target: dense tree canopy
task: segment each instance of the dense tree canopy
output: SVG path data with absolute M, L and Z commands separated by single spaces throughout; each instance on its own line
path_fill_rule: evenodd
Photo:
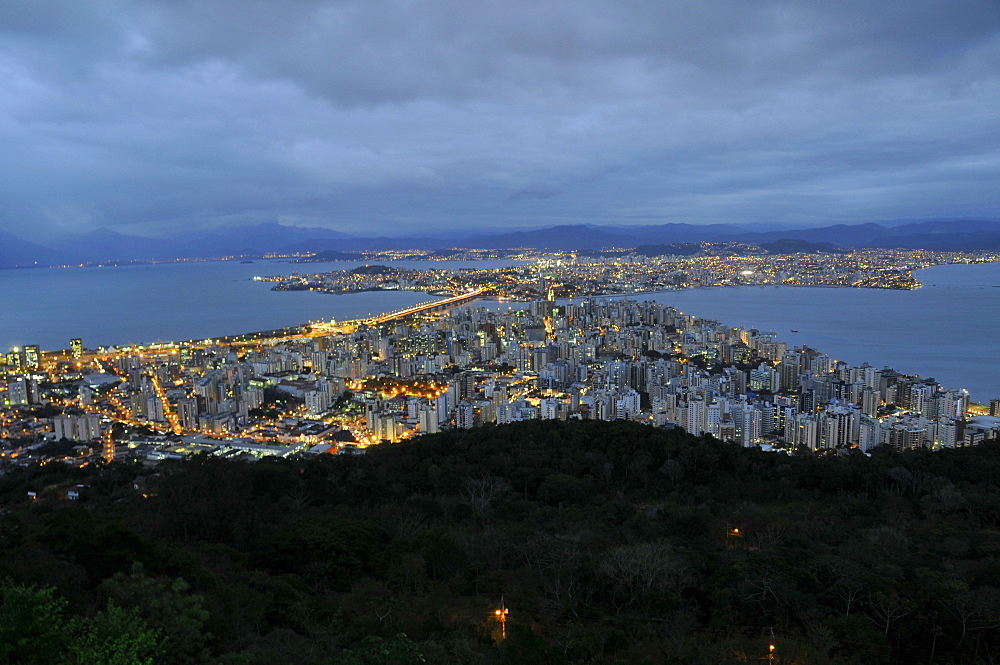
M 204 457 L 149 468 L 114 465 L 90 471 L 48 466 L 18 470 L 0 479 L 1 661 L 6 662 L 87 662 L 214 663 L 634 663 L 771 662 L 864 663 L 993 662 L 1000 653 L 1000 445 L 934 452 L 882 450 L 829 457 L 789 456 L 625 422 L 539 421 L 448 432 L 350 455 L 244 463 Z M 509 609 L 504 638 L 495 612 L 502 600 Z M 66 502 L 64 489 L 85 484 L 80 502 Z M 39 493 L 39 501 L 27 502 L 28 489 Z

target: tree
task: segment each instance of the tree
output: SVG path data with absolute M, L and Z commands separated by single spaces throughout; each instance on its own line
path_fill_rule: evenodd
M 377 636 L 369 636 L 365 638 L 357 649 L 345 650 L 332 662 L 336 665 L 419 665 L 427 662 L 415 643 L 403 633 L 400 633 L 387 640 Z
M 498 478 L 489 474 L 484 474 L 478 477 L 467 479 L 465 485 L 465 493 L 471 508 L 477 516 L 483 516 L 494 502 L 501 497 L 508 491 L 510 486 L 509 482 L 502 478 Z
M 516 624 L 508 627 L 508 637 L 500 644 L 501 663 L 505 665 L 555 665 L 565 661 L 564 654 L 557 649 L 549 647 L 543 639 L 528 627 Z
M 883 629 L 887 636 L 891 623 L 909 614 L 911 610 L 907 599 L 892 591 L 883 591 L 879 590 L 869 594 L 867 601 L 869 617 L 875 625 Z
M 686 561 L 678 555 L 672 546 L 664 542 L 649 542 L 628 546 L 621 546 L 613 548 L 604 554 L 598 569 L 605 576 L 627 590 L 630 603 L 638 599 L 641 594 L 649 592 L 678 592 L 691 584 L 693 577 Z
M 958 581 L 951 581 L 945 603 L 945 607 L 956 620 L 961 628 L 960 643 L 966 638 L 969 632 L 1000 627 L 1000 591 L 994 587 L 980 587 L 971 591 L 966 584 Z
M 69 643 L 64 627 L 65 623 L 63 616 L 67 601 L 55 596 L 53 588 L 38 588 L 31 586 L 13 585 L 8 579 L 0 587 L 0 662 L 12 665 L 48 665 L 59 662 Z
M 70 661 L 81 665 L 152 665 L 163 652 L 159 631 L 150 627 L 139 615 L 136 610 L 129 611 L 109 602 L 107 609 L 90 618 L 74 621 L 71 630 L 75 635 L 69 649 L 74 658 Z
M 208 658 L 207 637 L 204 628 L 210 614 L 204 609 L 202 597 L 191 592 L 187 583 L 182 578 L 172 579 L 147 575 L 142 565 L 135 563 L 128 574 L 119 573 L 104 581 L 99 589 L 109 597 L 109 611 L 114 607 L 119 614 L 105 616 L 107 622 L 117 621 L 116 625 L 124 625 L 125 618 L 120 615 L 121 611 L 134 614 L 136 622 L 143 621 L 158 627 L 162 635 L 161 641 L 166 654 L 163 662 L 183 664 L 203 662 Z

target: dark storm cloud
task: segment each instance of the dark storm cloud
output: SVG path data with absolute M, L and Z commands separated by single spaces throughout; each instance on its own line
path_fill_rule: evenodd
M 1000 179 L 1000 3 L 985 2 L 628 2 L 265 2 L 254 0 L 113 2 L 0 2 L 0 197 L 6 230 L 113 228 L 144 233 L 190 226 L 278 220 L 366 233 L 511 224 L 638 221 L 822 223 L 896 217 L 1000 215 L 995 183 Z

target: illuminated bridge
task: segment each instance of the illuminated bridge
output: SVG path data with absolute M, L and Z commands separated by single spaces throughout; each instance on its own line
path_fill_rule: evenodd
M 488 291 L 488 286 L 441 300 L 427 302 L 402 309 L 360 319 L 348 321 L 309 324 L 307 336 L 318 336 L 335 333 L 353 332 L 359 324 L 375 325 L 403 319 L 409 316 L 443 310 L 471 302 L 481 297 Z
M 371 324 L 383 323 L 408 317 L 413 315 L 442 310 L 471 302 L 481 297 L 488 289 L 485 287 L 441 300 L 423 303 L 406 308 L 378 315 L 368 319 L 364 319 L 363 322 Z
M 443 310 L 471 302 L 481 297 L 490 290 L 488 286 L 440 300 L 426 302 L 406 308 L 359 319 L 337 322 L 333 321 L 307 324 L 280 329 L 204 339 L 175 342 L 159 342 L 142 345 L 136 345 L 100 353 L 88 353 L 74 359 L 69 350 L 46 351 L 42 357 L 51 366 L 61 361 L 75 361 L 83 365 L 107 359 L 123 353 L 151 360 L 158 359 L 166 360 L 171 356 L 179 354 L 179 348 L 206 348 L 217 345 L 257 347 L 280 343 L 296 339 L 354 332 L 360 324 L 375 325 L 403 319 L 409 316 Z M 107 371 L 114 373 L 110 366 Z

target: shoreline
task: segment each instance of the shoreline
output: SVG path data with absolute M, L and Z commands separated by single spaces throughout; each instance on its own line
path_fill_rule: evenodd
M 906 289 L 901 288 L 824 284 L 746 284 L 691 286 L 675 288 L 581 295 L 557 298 L 558 301 L 571 301 L 592 298 L 626 298 L 635 296 L 690 292 L 715 289 L 726 290 L 741 288 L 777 289 L 782 288 L 809 288 L 838 290 L 849 289 L 880 291 L 914 291 L 923 287 L 922 283 L 917 287 Z M 95 348 L 122 349 L 144 347 L 158 347 L 196 343 L 200 340 L 219 340 L 255 336 L 261 334 L 306 327 L 318 322 L 308 321 L 262 331 L 253 331 L 178 340 L 158 340 L 149 342 L 108 345 Z M 430 296 L 445 298 L 456 296 L 419 289 L 394 289 L 372 288 L 338 292 L 315 289 L 283 289 L 271 287 L 270 292 L 307 292 L 338 296 L 368 293 L 419 293 Z M 482 296 L 475 301 L 528 304 L 533 300 L 505 299 L 494 296 Z M 140 265 L 153 265 L 157 263 L 228 262 L 229 258 L 203 260 L 154 262 L 148 262 Z M 378 313 L 372 312 L 358 319 L 348 319 L 344 322 L 388 315 L 392 310 Z M 57 349 L 43 349 L 43 353 L 55 354 L 69 352 L 67 348 Z M 914 270 L 923 270 L 944 265 L 973 265 L 968 263 L 956 263 L 938 264 Z M 71 268 L 80 266 L 44 266 L 48 268 Z M 124 267 L 117 265 L 97 267 Z M 981 262 L 985 264 L 999 262 Z M 470 305 L 459 305 L 464 308 Z
M 784 325 L 789 316 L 783 316 L 776 320 L 772 315 L 754 312 L 747 315 L 747 309 L 738 307 L 737 301 L 741 298 L 756 298 L 762 305 L 773 297 L 779 300 L 799 303 L 815 300 L 809 297 L 779 296 L 779 287 L 796 286 L 810 286 L 831 294 L 831 307 L 850 307 L 855 298 L 838 285 L 758 284 L 754 285 L 728 285 L 644 290 L 620 291 L 592 296 L 599 299 L 624 297 L 672 300 L 671 295 L 676 295 L 680 301 L 667 303 L 703 318 L 726 321 L 762 329 L 783 331 L 779 336 L 798 345 L 813 338 L 815 347 L 825 349 L 833 356 L 860 361 L 865 359 L 874 364 L 888 364 L 898 367 L 915 367 L 923 364 L 923 358 L 932 361 L 920 371 L 921 376 L 947 377 L 941 380 L 950 385 L 971 385 L 962 375 L 951 376 L 941 368 L 953 355 L 960 368 L 970 364 L 970 355 L 978 352 L 980 342 L 959 342 L 969 335 L 944 339 L 945 346 L 923 344 L 928 348 L 901 360 L 899 353 L 885 357 L 883 352 L 889 349 L 883 336 L 867 337 L 849 332 L 845 326 L 854 329 L 854 325 L 846 323 L 819 329 L 820 336 L 816 337 L 817 329 L 808 330 L 807 313 L 796 319 L 792 325 Z M 96 328 L 107 316 L 118 321 L 115 335 L 107 337 L 82 327 L 79 334 L 70 327 L 57 321 L 67 332 L 54 334 L 47 332 L 49 341 L 61 342 L 64 334 L 66 342 L 46 345 L 44 339 L 39 340 L 48 353 L 64 353 L 69 337 L 82 337 L 88 348 L 93 349 L 100 347 L 114 350 L 139 346 L 167 348 L 185 341 L 256 336 L 263 332 L 303 326 L 312 321 L 347 320 L 365 317 L 370 311 L 389 312 L 404 306 L 405 302 L 391 302 L 394 298 L 390 294 L 406 294 L 413 299 L 434 296 L 427 291 L 393 289 L 363 293 L 329 294 L 349 296 L 341 301 L 304 296 L 297 298 L 289 296 L 290 307 L 283 307 L 280 302 L 274 312 L 279 314 L 291 309 L 291 316 L 257 320 L 266 325 L 229 327 L 229 334 L 219 334 L 218 329 L 204 332 L 193 329 L 206 323 L 224 323 L 227 316 L 225 307 L 221 308 L 219 317 L 209 315 L 201 321 L 191 317 L 192 329 L 176 331 L 165 339 L 161 331 L 151 330 L 153 334 L 129 333 L 129 320 L 114 312 L 108 313 L 98 301 L 91 309 L 100 312 L 89 327 Z M 918 270 L 939 269 L 936 273 L 917 272 L 924 284 L 922 289 L 906 289 L 914 292 L 909 296 L 892 298 L 889 294 L 900 289 L 878 289 L 862 288 L 849 293 L 857 295 L 858 302 L 883 301 L 894 304 L 893 308 L 906 307 L 897 303 L 912 300 L 922 303 L 934 302 L 939 307 L 951 307 L 950 294 L 940 289 L 951 289 L 962 308 L 963 317 L 976 316 L 972 319 L 961 318 L 962 324 L 967 320 L 978 326 L 995 324 L 996 318 L 991 309 L 986 312 L 973 302 L 996 293 L 998 289 L 986 287 L 1000 285 L 995 267 L 999 262 L 984 262 L 935 264 Z M 252 274 L 252 266 L 242 266 L 243 270 L 238 270 L 238 264 L 231 262 L 216 262 L 217 266 L 227 266 L 224 270 L 208 269 L 206 262 L 197 262 L 206 268 L 192 266 L 190 270 L 177 268 L 187 274 L 197 275 L 212 274 L 207 283 L 212 286 L 218 279 L 231 280 L 226 276 L 243 272 Z M 236 300 L 238 308 L 265 311 L 271 307 L 268 298 L 258 299 L 255 294 L 270 294 L 270 289 L 251 289 L 252 293 L 240 297 Z M 982 372 L 972 367 L 972 391 L 977 395 L 987 395 L 997 392 L 994 387 L 996 382 L 981 376 Z M 86 282 L 88 290 L 92 290 L 89 284 L 99 284 L 106 293 L 117 293 L 115 285 L 118 278 L 115 273 L 110 273 L 107 278 L 95 278 Z M 29 281 L 37 281 L 37 273 L 23 273 L 23 278 L 10 281 L 10 292 L 25 292 Z M 716 297 L 735 304 L 732 313 L 722 312 L 718 306 L 705 309 L 694 304 L 695 301 L 715 302 Z M 503 299 L 490 297 L 479 301 L 494 307 L 528 301 L 520 299 Z M 137 324 L 158 322 L 155 314 L 146 315 L 142 308 L 133 310 Z M 9 344 L 19 346 L 33 343 L 33 339 L 22 331 Z M 179 313 L 171 318 L 171 322 L 180 322 L 187 328 L 186 311 L 175 310 Z M 74 278 L 57 276 L 63 273 L 53 273 L 52 285 L 57 285 Z M 136 271 L 137 280 L 141 275 L 151 276 L 154 280 L 159 279 L 158 271 Z M 903 309 L 893 316 L 923 316 L 917 311 L 908 312 Z M 978 365 L 995 363 L 989 350 Z M 738 286 L 743 287 L 756 286 L 760 288 L 742 292 L 742 297 L 733 289 Z M 851 344 L 857 352 L 852 355 L 844 351 L 845 344 Z M 885 294 L 885 298 L 863 296 L 865 292 L 876 295 L 879 291 Z M 835 345 L 831 348 L 828 341 L 831 335 L 837 337 Z M 816 302 L 828 299 L 816 291 Z M 572 296 L 573 303 L 590 296 Z M 784 293 L 801 293 L 802 289 L 790 290 L 785 288 Z M 234 316 L 232 322 L 239 323 L 240 319 L 255 318 Z M 930 291 L 926 296 L 916 297 L 919 291 L 927 292 L 929 287 Z M 154 325 L 138 325 L 137 328 L 154 328 Z M 805 331 L 790 335 L 788 329 Z M 704 289 L 713 289 L 700 295 L 694 295 Z M 921 335 L 938 334 L 921 330 Z M 295 311 L 304 312 L 305 316 L 296 316 Z M 971 300 L 965 293 L 975 293 Z M 90 272 L 80 272 L 81 278 Z M 231 282 L 242 281 L 240 276 Z M 290 325 L 284 325 L 288 321 L 296 322 Z M 858 320 L 859 325 L 864 325 L 864 321 Z M 929 305 L 918 305 L 923 309 Z

